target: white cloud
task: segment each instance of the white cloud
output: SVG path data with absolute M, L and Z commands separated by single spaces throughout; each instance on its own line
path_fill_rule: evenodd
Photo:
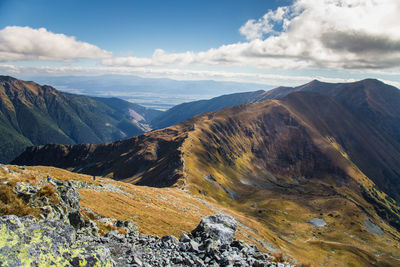
M 279 32 L 273 29 L 279 26 L 283 28 L 287 27 L 286 23 L 288 20 L 288 7 L 280 7 L 274 11 L 270 10 L 261 18 L 257 20 L 252 19 L 247 21 L 239 30 L 240 33 L 245 36 L 247 40 L 262 39 L 263 35 L 268 34 L 275 34 Z
M 248 41 L 223 46 L 202 52 L 168 53 L 162 50 L 156 50 L 151 58 L 122 57 L 103 60 L 103 64 L 110 66 L 163 66 L 204 65 L 255 66 L 261 68 L 278 68 L 285 69 L 308 68 L 347 69 L 387 69 L 400 67 L 400 31 L 398 25 L 400 25 L 400 0 L 296 0 L 291 6 L 270 10 L 261 18 L 247 21 L 239 30 Z
M 67 36 L 63 34 L 56 34 L 46 30 L 45 28 L 33 29 L 29 27 L 9 26 L 0 30 L 0 61 L 35 60 L 58 60 L 91 59 L 107 58 L 111 56 L 111 53 L 101 49 L 94 45 L 84 42 L 78 41 L 72 36 Z
M 353 78 L 335 78 L 321 75 L 313 76 L 294 74 L 283 74 L 265 73 L 244 72 L 216 70 L 192 70 L 177 68 L 160 68 L 138 67 L 115 67 L 97 66 L 93 67 L 71 66 L 56 66 L 28 67 L 16 66 L 5 64 L 0 64 L 0 73 L 13 76 L 25 75 L 30 76 L 93 76 L 106 74 L 133 75 L 148 78 L 166 78 L 178 80 L 209 80 L 234 82 L 255 83 L 280 86 L 297 86 L 308 82 L 314 79 L 326 82 L 338 83 L 341 82 L 353 82 L 357 80 Z M 379 80 L 400 88 L 400 83 L 396 77 L 393 79 L 388 78 Z M 359 79 L 367 78 L 369 76 L 360 76 Z M 386 73 L 381 74 L 386 76 Z

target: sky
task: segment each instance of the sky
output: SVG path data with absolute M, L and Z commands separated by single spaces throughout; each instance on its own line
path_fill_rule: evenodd
M 181 0 L 111 1 L 95 0 L 78 1 L 42 0 L 0 0 L 0 74 L 16 76 L 23 75 L 46 76 L 119 74 L 155 78 L 168 78 L 180 80 L 205 80 L 251 82 L 272 85 L 294 86 L 316 79 L 329 82 L 346 82 L 369 78 L 376 78 L 400 88 L 400 7 L 400 0 L 199 0 L 195 1 Z

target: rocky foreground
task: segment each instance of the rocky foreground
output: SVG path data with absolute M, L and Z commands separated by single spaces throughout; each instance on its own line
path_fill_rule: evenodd
M 221 214 L 205 217 L 195 229 L 189 233 L 182 235 L 179 240 L 173 236 L 158 237 L 140 234 L 137 225 L 130 221 L 119 221 L 109 218 L 100 219 L 111 231 L 105 234 L 90 217 L 82 213 L 78 203 L 80 198 L 77 188 L 85 185 L 68 181 L 53 180 L 37 186 L 22 182 L 18 182 L 14 188 L 14 192 L 27 201 L 31 207 L 40 210 L 39 218 L 32 216 L 19 217 L 14 215 L 0 216 L 0 266 L 46 266 L 50 265 L 65 266 L 292 266 L 288 264 L 271 262 L 269 255 L 258 251 L 256 247 L 245 243 L 234 238 L 237 222 L 232 216 Z M 43 194 L 43 187 L 53 188 L 54 192 Z

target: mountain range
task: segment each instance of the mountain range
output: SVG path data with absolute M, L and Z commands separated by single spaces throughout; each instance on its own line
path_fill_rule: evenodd
M 144 133 L 149 130 L 148 122 L 162 112 L 143 107 L 126 101 L 114 98 L 95 98 L 79 95 L 63 93 L 50 86 L 42 86 L 36 83 L 18 80 L 8 76 L 0 76 L 0 162 L 8 162 L 17 156 L 28 146 L 55 143 L 71 144 L 80 143 L 103 143 Z
M 147 78 L 130 75 L 109 75 L 89 76 L 32 76 L 22 75 L 22 79 L 27 80 L 34 80 L 41 84 L 50 84 L 59 89 L 66 92 L 81 94 L 92 96 L 111 97 L 117 97 L 127 101 L 134 102 L 146 107 L 162 110 L 166 110 L 174 106 L 183 102 L 190 102 L 199 99 L 208 99 L 222 95 L 248 91 L 264 90 L 274 88 L 268 85 L 253 83 L 228 82 L 208 80 L 175 80 L 163 78 Z
M 351 83 L 332 84 L 316 81 L 297 87 L 280 87 L 270 91 L 255 93 L 254 98 L 245 100 L 250 103 L 201 114 L 171 127 L 152 131 L 139 136 L 100 145 L 50 145 L 30 147 L 12 162 L 19 165 L 45 165 L 59 167 L 77 172 L 108 177 L 130 183 L 155 187 L 176 187 L 245 214 L 263 224 L 274 236 L 271 242 L 293 257 L 301 260 L 311 259 L 315 264 L 333 266 L 337 264 L 364 266 L 374 262 L 379 266 L 396 266 L 392 262 L 399 258 L 400 238 L 400 134 L 400 90 L 376 80 L 369 79 Z

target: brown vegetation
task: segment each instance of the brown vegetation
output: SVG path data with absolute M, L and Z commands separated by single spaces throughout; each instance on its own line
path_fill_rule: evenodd
M 29 207 L 29 205 L 22 199 L 17 196 L 13 191 L 13 187 L 8 184 L 2 184 L 4 185 L 0 185 L 0 215 L 11 215 L 24 216 L 29 215 L 38 216 L 39 214 L 39 210 L 34 208 Z
M 48 183 L 47 183 L 41 188 L 40 193 L 40 195 L 48 198 L 51 203 L 55 205 L 56 204 L 58 204 L 60 200 L 56 192 L 56 190 L 52 184 Z
M 271 253 L 272 261 L 275 262 L 284 262 L 285 260 L 283 254 L 280 252 L 273 252 Z

